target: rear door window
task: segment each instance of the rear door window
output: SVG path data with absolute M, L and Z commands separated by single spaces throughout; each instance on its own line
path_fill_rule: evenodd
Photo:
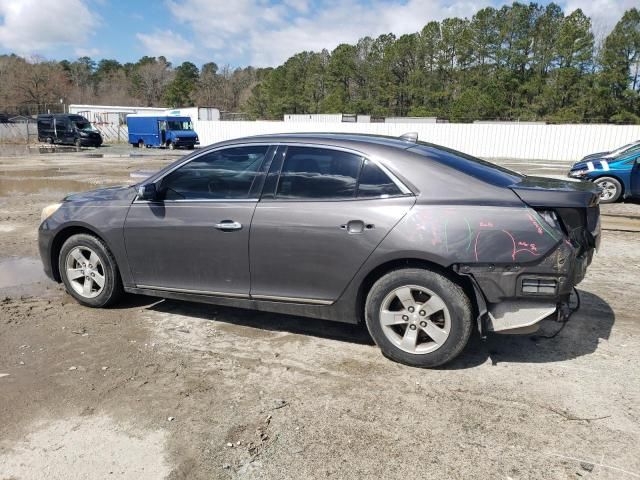
M 338 150 L 314 147 L 290 146 L 287 150 L 276 190 L 276 199 L 338 199 L 355 198 L 357 189 L 357 181 L 362 165 L 363 160 L 362 156 Z

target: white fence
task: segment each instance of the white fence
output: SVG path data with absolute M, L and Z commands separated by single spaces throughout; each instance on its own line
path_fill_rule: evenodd
M 274 121 L 193 121 L 202 146 L 225 140 L 255 135 L 275 133 L 317 132 L 369 133 L 396 137 L 408 132 L 418 132 L 419 139 L 448 147 L 483 158 L 505 158 L 555 160 L 576 160 L 590 153 L 609 150 L 636 140 L 640 140 L 640 126 L 590 125 L 477 124 L 393 123 L 306 123 Z M 31 124 L 27 133 L 27 124 L 0 124 L 0 143 L 26 143 L 29 139 L 36 142 L 36 126 Z M 106 143 L 126 143 L 128 139 L 127 126 L 98 126 Z
M 446 124 L 340 123 L 302 123 L 273 121 L 229 121 L 194 121 L 194 128 L 200 137 L 201 145 L 206 145 L 224 140 L 260 134 L 304 132 L 334 132 L 365 133 L 396 136 L 412 131 L 417 132 L 420 140 L 446 146 L 466 153 L 485 158 L 506 158 L 556 160 L 577 160 L 590 153 L 609 150 L 635 140 L 640 140 L 640 126 L 590 125 L 548 125 L 504 124 Z

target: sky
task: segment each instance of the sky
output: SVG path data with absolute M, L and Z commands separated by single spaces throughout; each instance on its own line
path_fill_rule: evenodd
M 89 56 L 94 59 L 113 58 L 121 62 L 134 62 L 144 55 L 156 56 L 163 55 L 175 65 L 189 59 L 198 65 L 214 60 L 218 65 L 243 66 L 277 66 L 294 54 L 304 50 L 331 50 L 341 43 L 355 43 L 360 37 L 392 32 L 397 35 L 419 31 L 427 22 L 455 16 L 470 18 L 476 11 L 487 6 L 497 7 L 512 3 L 498 0 L 159 0 L 0 0 L 0 53 L 14 53 L 28 57 L 36 56 L 59 60 Z M 579 7 L 592 18 L 596 35 L 606 35 L 627 9 L 638 6 L 638 0 L 557 0 L 567 14 Z M 539 0 L 540 5 L 550 2 Z

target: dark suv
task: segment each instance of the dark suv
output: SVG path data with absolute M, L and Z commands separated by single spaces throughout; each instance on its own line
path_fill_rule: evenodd
M 409 139 L 345 134 L 294 134 L 252 137 L 223 142 L 184 157 L 138 185 L 70 195 L 60 203 L 45 208 L 39 234 L 40 251 L 46 272 L 83 305 L 101 307 L 114 303 L 123 291 L 354 323 L 363 321 L 386 356 L 409 365 L 434 366 L 448 362 L 462 351 L 474 326 L 482 332 L 521 333 L 535 330 L 540 320 L 565 313 L 572 288 L 582 280 L 600 236 L 598 196 L 592 184 L 524 176 L 458 152 Z

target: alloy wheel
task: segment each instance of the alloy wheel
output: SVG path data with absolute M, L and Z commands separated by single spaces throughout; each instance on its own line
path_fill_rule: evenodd
M 600 194 L 600 199 L 606 201 L 612 199 L 616 195 L 617 191 L 617 186 L 609 181 L 605 180 L 597 183 L 598 187 L 601 189 Z
M 100 259 L 96 253 L 88 247 L 83 246 L 79 246 L 72 249 L 67 256 L 65 264 L 66 268 L 66 275 L 69 283 L 76 293 L 85 298 L 95 298 L 103 291 L 105 284 L 105 269 Z
M 414 354 L 425 354 L 435 351 L 445 343 L 449 336 L 451 329 L 451 320 L 449 310 L 441 297 L 430 290 L 423 287 L 412 285 L 408 285 L 394 289 L 384 299 L 380 307 L 379 318 L 383 333 L 396 346 L 406 352 Z

